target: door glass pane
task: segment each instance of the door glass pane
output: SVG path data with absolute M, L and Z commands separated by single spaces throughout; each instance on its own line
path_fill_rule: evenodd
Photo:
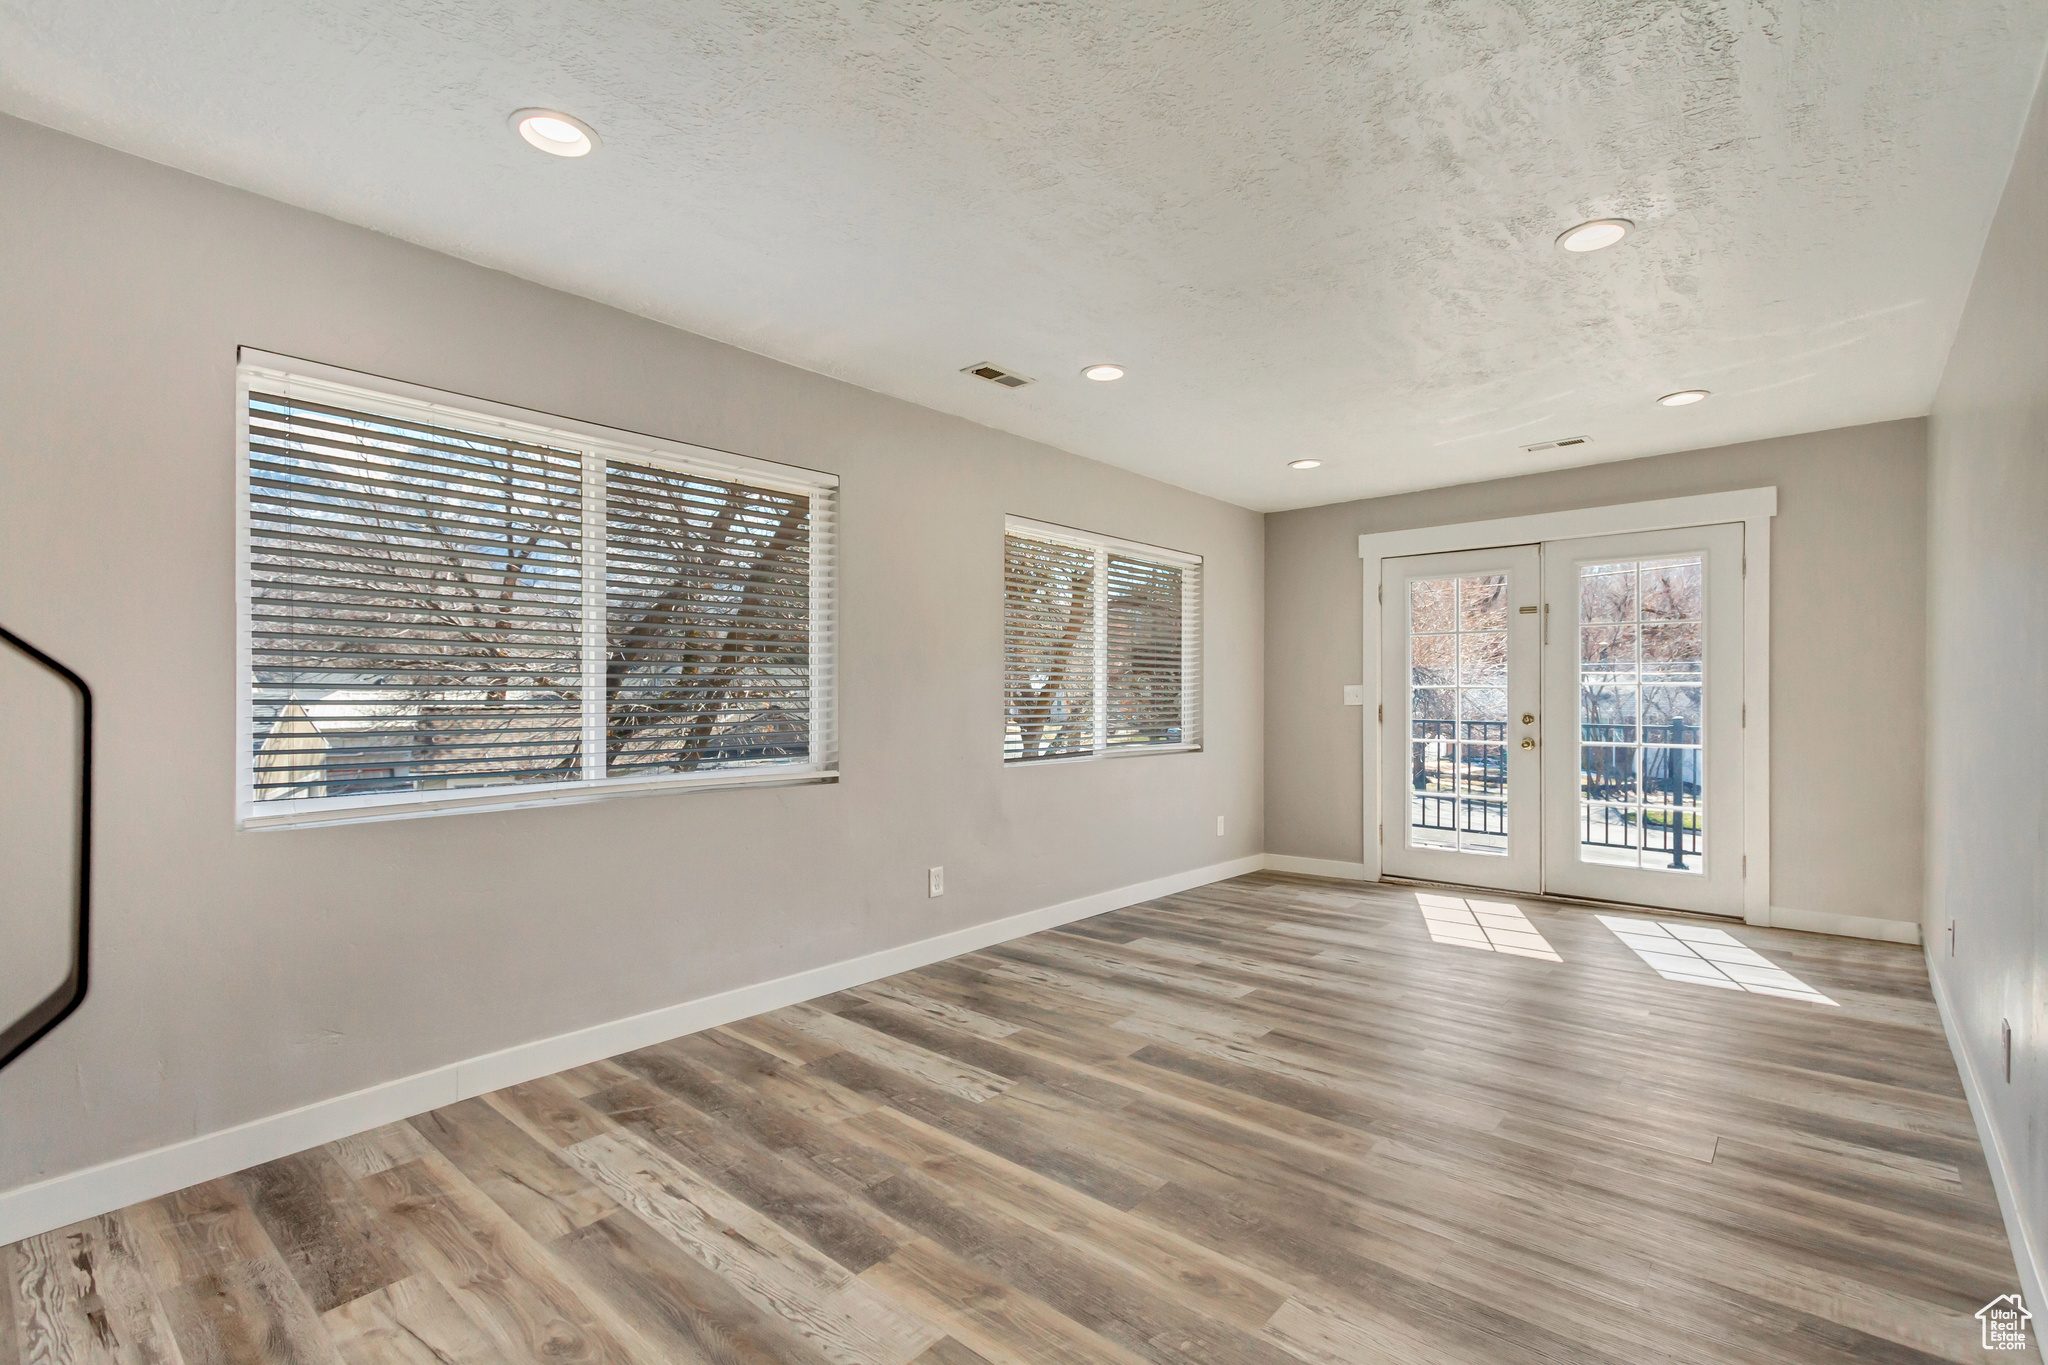
M 1703 559 L 1694 557 L 1583 565 L 1579 568 L 1581 861 L 1697 875 L 1703 871 Z
M 1469 632 L 1505 631 L 1507 626 L 1507 595 L 1504 574 L 1479 577 L 1466 577 L 1458 580 L 1459 629 Z
M 1639 619 L 1635 601 L 1637 564 L 1599 564 L 1582 566 L 1580 582 L 1580 619 L 1582 623 L 1633 622 Z
M 1507 680 L 1507 637 L 1504 629 L 1462 633 L 1459 637 L 1459 685 L 1467 687 L 1505 687 Z
M 1456 631 L 1456 579 L 1414 580 L 1410 585 L 1411 605 L 1411 629 L 1416 634 L 1430 634 Z
M 1410 843 L 1412 847 L 1452 851 L 1457 850 L 1456 798 L 1447 795 L 1439 796 L 1418 792 L 1411 799 Z
M 1640 804 L 1637 776 L 1637 749 L 1633 745 L 1581 744 L 1581 797 L 1587 802 L 1613 802 L 1625 806 Z
M 1639 572 L 1641 591 L 1641 618 L 1646 621 L 1676 621 L 1697 622 L 1702 619 L 1703 585 L 1703 565 L 1699 556 L 1686 559 L 1642 562 Z
M 1482 740 L 1504 740 L 1507 715 L 1506 690 L 1499 687 L 1468 687 L 1459 690 L 1461 724 L 1465 727 L 1465 737 Z
M 1645 681 L 1696 680 L 1701 677 L 1703 667 L 1701 625 L 1695 622 L 1678 624 L 1647 624 L 1642 627 L 1642 676 Z
M 1605 801 L 1589 801 L 1582 804 L 1580 857 L 1583 862 L 1634 867 L 1639 865 L 1639 824 L 1640 808 L 1626 803 Z
M 1637 674 L 1638 629 L 1633 624 L 1585 626 L 1580 629 L 1581 651 L 1581 672 L 1583 678 L 1608 678 L 1632 682 Z
M 1504 856 L 1509 852 L 1506 772 L 1508 608 L 1505 573 L 1413 580 L 1409 586 L 1411 773 L 1409 843 L 1411 847 Z
M 1417 634 L 1411 638 L 1411 686 L 1420 687 L 1454 683 L 1456 679 L 1456 654 L 1457 638 L 1454 634 L 1426 635 Z

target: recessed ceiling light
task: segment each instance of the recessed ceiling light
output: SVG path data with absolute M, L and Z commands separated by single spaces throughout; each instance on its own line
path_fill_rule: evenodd
M 1100 382 L 1115 381 L 1125 376 L 1125 369 L 1117 364 L 1103 363 L 1086 366 L 1080 373 L 1087 379 Z
M 1699 402 L 1710 395 L 1710 391 L 1694 389 L 1675 392 L 1662 396 L 1657 400 L 1660 405 L 1671 407 L 1684 406 Z
M 1588 221 L 1571 228 L 1558 237 L 1557 244 L 1566 251 L 1581 253 L 1599 250 L 1619 242 L 1635 225 L 1627 219 L 1612 218 Z
M 1319 460 L 1306 458 L 1288 462 L 1288 468 L 1296 470 L 1307 470 L 1320 467 L 1323 462 Z
M 592 151 L 598 142 L 596 132 L 580 120 L 558 111 L 528 107 L 515 112 L 509 121 L 524 141 L 539 150 L 561 157 L 581 157 Z

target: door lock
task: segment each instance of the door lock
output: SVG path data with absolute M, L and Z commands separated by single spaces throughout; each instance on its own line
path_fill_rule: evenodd
M 1521 747 L 1526 750 L 1532 749 L 1536 747 L 1536 740 L 1532 737 L 1525 737 L 1521 742 Z
M 1533 713 L 1524 713 L 1521 718 L 1521 723 L 1525 725 L 1529 725 L 1534 723 L 1535 717 Z

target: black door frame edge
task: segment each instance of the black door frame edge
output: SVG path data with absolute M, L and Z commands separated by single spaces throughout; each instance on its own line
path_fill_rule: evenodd
M 66 979 L 54 992 L 0 1031 L 0 1070 L 4 1068 L 71 1015 L 84 1000 L 88 989 L 93 721 L 93 700 L 89 686 L 71 669 L 1 626 L 0 638 L 56 674 L 77 691 L 81 702 L 80 764 L 77 863 L 77 882 L 71 967 Z

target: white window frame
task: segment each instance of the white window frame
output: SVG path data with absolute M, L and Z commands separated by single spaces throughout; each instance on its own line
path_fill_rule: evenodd
M 644 435 L 242 347 L 236 373 L 236 791 L 237 829 L 250 831 L 422 817 L 480 810 L 506 810 L 685 791 L 834 782 L 838 780 L 836 687 L 837 476 Z M 575 781 L 258 802 L 254 794 L 253 604 L 248 406 L 252 387 L 407 421 L 429 418 L 484 435 L 575 450 L 583 456 L 584 541 L 582 619 L 584 775 Z M 814 497 L 810 550 L 811 759 L 804 764 L 692 774 L 597 778 L 591 775 L 594 754 L 604 738 L 604 461 L 610 457 Z
M 1093 751 L 1087 753 L 1028 760 L 1004 758 L 1004 768 L 1021 769 L 1159 754 L 1200 752 L 1203 748 L 1202 705 L 1204 659 L 1202 653 L 1203 557 L 1195 554 L 1012 515 L 1005 517 L 1005 536 L 1015 534 L 1094 552 L 1096 584 L 1102 585 L 1094 601 L 1094 693 L 1096 704 Z M 1108 559 L 1114 553 L 1192 568 L 1194 572 L 1182 575 L 1182 626 L 1181 734 L 1196 737 L 1178 744 L 1108 746 Z

